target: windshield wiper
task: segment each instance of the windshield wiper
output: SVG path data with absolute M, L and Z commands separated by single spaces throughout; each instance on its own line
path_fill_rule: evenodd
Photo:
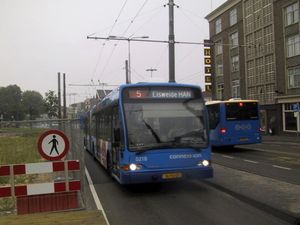
M 161 141 L 159 137 L 155 131 L 154 131 L 150 125 L 145 122 L 145 120 L 143 120 L 144 123 L 148 129 L 150 129 L 151 132 L 155 139 L 157 143 L 161 143 Z
M 138 150 L 136 151 L 136 155 L 138 155 L 150 150 L 168 149 L 179 148 L 191 148 L 199 152 L 201 152 L 203 151 L 199 148 L 189 144 L 174 142 L 167 142 L 169 143 L 164 145 L 158 146 L 153 146 L 146 148 L 142 150 Z
M 170 148 L 171 150 L 172 146 L 173 145 L 160 145 L 162 146 L 158 145 L 160 146 L 152 146 L 147 148 L 143 150 L 138 150 L 136 151 L 136 155 L 138 155 L 150 150 L 155 150 L 164 149 L 168 149 Z

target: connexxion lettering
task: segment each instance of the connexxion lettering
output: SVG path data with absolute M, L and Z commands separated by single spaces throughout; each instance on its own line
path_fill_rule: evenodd
M 184 154 L 180 155 L 170 155 L 170 159 L 179 159 L 194 158 L 200 158 L 203 156 L 200 154 Z

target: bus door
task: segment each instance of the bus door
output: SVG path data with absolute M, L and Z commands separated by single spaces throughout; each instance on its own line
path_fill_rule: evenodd
M 124 149 L 124 138 L 121 118 L 119 110 L 119 106 L 117 106 L 112 108 L 112 124 L 113 128 L 112 130 L 113 132 L 112 145 L 110 153 L 111 158 L 108 160 L 111 160 L 111 172 L 119 178 L 120 178 L 120 162 L 123 155 Z

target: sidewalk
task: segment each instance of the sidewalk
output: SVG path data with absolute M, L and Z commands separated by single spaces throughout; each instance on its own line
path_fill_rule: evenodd
M 239 170 L 216 164 L 214 164 L 214 177 L 210 179 L 205 179 L 204 182 L 250 205 L 291 224 L 300 224 L 300 186 L 271 178 L 266 177 Z
M 103 215 L 102 211 L 98 210 L 85 210 L 81 211 L 76 211 L 54 212 L 34 214 L 21 215 L 1 216 L 0 219 L 0 225 L 54 225 L 52 224 L 61 225 L 96 225 L 94 224 L 101 225 L 105 225 L 107 224 Z
M 291 143 L 300 144 L 300 133 L 298 138 L 293 136 L 280 136 L 274 135 L 262 136 L 262 142 L 286 142 Z

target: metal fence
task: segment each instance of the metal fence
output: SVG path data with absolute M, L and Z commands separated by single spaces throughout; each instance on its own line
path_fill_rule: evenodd
M 72 186 L 72 181 L 80 181 L 80 191 L 70 192 L 71 197 L 57 195 L 47 200 L 50 196 L 41 194 L 29 196 L 24 195 L 19 197 L 13 192 L 10 197 L 0 197 L 0 216 L 8 215 L 27 214 L 23 212 L 26 204 L 35 205 L 35 209 L 29 213 L 38 212 L 39 208 L 43 208 L 41 201 L 52 201 L 47 203 L 57 205 L 49 211 L 64 210 L 68 208 L 62 208 L 53 201 L 71 202 L 71 199 L 76 200 L 79 209 L 85 209 L 90 208 L 88 201 L 85 198 L 88 186 L 85 175 L 84 151 L 83 140 L 83 131 L 81 127 L 80 119 L 62 119 L 60 120 L 17 121 L 10 121 L 0 122 L 0 175 L 6 168 L 9 170 L 7 166 L 14 169 L 13 165 L 24 165 L 28 166 L 37 165 L 49 165 L 50 162 L 42 156 L 38 150 L 38 141 L 42 134 L 51 130 L 58 130 L 67 135 L 70 145 L 69 150 L 66 156 L 61 162 L 72 161 L 79 164 L 79 170 L 74 170 L 66 171 L 41 173 L 19 174 L 4 176 L 0 176 L 0 187 L 3 190 L 16 190 L 16 186 L 23 188 L 26 186 L 30 188 L 45 188 L 42 183 L 64 186 L 63 181 L 67 187 Z M 0 195 L 4 196 L 4 191 L 1 192 Z M 46 209 L 41 209 L 41 212 Z M 42 190 L 41 193 L 46 190 Z

